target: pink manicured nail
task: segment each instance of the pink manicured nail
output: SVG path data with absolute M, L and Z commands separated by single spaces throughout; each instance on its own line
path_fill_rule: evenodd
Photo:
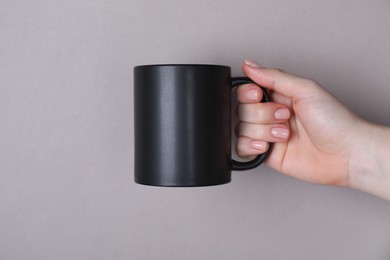
M 289 134 L 289 130 L 286 128 L 273 128 L 271 131 L 271 135 L 277 138 L 284 139 L 286 139 L 287 138 Z
M 245 64 L 253 68 L 261 68 L 261 66 L 250 60 L 246 59 L 244 62 Z
M 277 110 L 276 111 L 274 115 L 275 119 L 281 120 L 285 120 L 290 118 L 290 113 L 289 109 L 283 108 L 281 108 Z
M 259 101 L 259 98 L 258 91 L 253 89 L 254 90 L 250 90 L 245 93 L 246 98 L 253 101 Z
M 250 144 L 252 148 L 256 149 L 257 150 L 263 150 L 265 149 L 267 144 L 265 143 L 267 142 L 259 141 L 252 141 Z

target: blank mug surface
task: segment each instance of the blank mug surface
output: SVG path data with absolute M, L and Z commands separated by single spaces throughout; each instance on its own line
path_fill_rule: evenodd
M 246 170 L 257 166 L 264 160 L 268 152 L 249 162 L 241 163 L 231 159 L 231 87 L 238 85 L 253 82 L 247 78 L 231 78 L 231 67 L 221 65 L 181 64 L 168 64 L 164 65 L 151 65 L 135 66 L 134 71 L 134 93 L 135 147 L 135 183 L 157 186 L 168 186 L 179 187 L 216 185 L 231 182 L 231 170 Z M 267 93 L 263 88 L 264 98 L 263 102 L 270 101 Z

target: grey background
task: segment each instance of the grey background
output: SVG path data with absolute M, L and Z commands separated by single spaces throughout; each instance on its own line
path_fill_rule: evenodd
M 368 120 L 383 124 L 390 124 L 390 90 L 388 81 L 390 64 L 390 1 L 332 1 L 217 0 L 178 1 L 87 0 L 29 1 L 0 0 L 0 259 L 227 259 L 390 259 L 390 203 L 355 190 L 307 184 L 279 174 L 263 166 L 255 170 L 233 174 L 233 183 L 217 187 L 178 189 L 145 187 L 133 184 L 132 66 L 140 64 L 157 63 L 212 63 L 230 65 L 235 75 L 241 75 L 240 64 L 244 58 L 250 58 L 266 66 L 279 67 L 287 71 L 315 79 L 338 97 L 349 107 Z

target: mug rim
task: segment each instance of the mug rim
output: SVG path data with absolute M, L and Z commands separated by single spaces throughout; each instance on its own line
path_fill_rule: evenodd
M 210 64 L 193 64 L 177 63 L 173 63 L 171 64 L 147 64 L 134 66 L 134 68 L 138 68 L 155 67 L 212 67 L 217 68 L 215 67 L 230 69 L 232 68 L 226 65 Z

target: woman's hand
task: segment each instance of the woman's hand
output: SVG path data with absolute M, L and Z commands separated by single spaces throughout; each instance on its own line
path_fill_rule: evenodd
M 239 103 L 237 110 L 239 121 L 237 128 L 238 139 L 237 146 L 237 153 L 242 157 L 251 157 L 266 151 L 269 142 L 274 143 L 273 149 L 266 161 L 267 165 L 283 173 L 311 183 L 345 186 L 349 186 L 349 172 L 351 157 L 355 154 L 361 140 L 361 136 L 365 131 L 367 123 L 351 112 L 334 97 L 315 82 L 311 80 L 298 77 L 276 69 L 263 68 L 250 61 L 245 61 L 242 68 L 244 73 L 256 83 L 268 89 L 274 102 L 266 103 L 258 103 L 262 98 L 262 91 L 256 84 L 241 85 L 237 90 L 237 96 Z

